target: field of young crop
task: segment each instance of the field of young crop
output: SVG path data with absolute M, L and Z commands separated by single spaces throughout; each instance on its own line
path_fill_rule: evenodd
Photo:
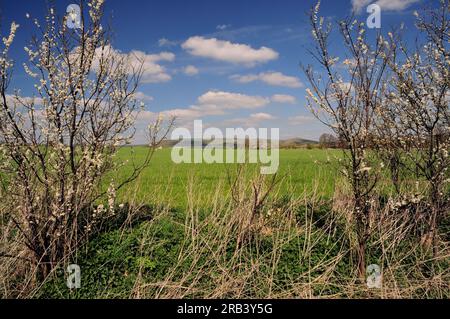
M 80 253 L 77 262 L 83 269 L 83 287 L 72 293 L 65 288 L 65 278 L 61 268 L 56 280 L 49 281 L 35 294 L 46 297 L 99 298 L 156 297 L 211 297 L 215 295 L 225 297 L 262 297 L 267 294 L 293 296 L 302 291 L 310 269 L 309 262 L 314 264 L 314 277 L 330 266 L 323 260 L 333 255 L 336 259 L 330 269 L 337 267 L 340 275 L 350 276 L 351 270 L 346 254 L 341 252 L 347 248 L 332 241 L 328 229 L 318 229 L 315 224 L 330 211 L 329 200 L 333 195 L 337 176 L 337 160 L 343 153 L 339 150 L 302 149 L 280 150 L 280 162 L 276 185 L 258 215 L 262 214 L 256 242 L 251 241 L 244 245 L 251 238 L 239 238 L 255 232 L 241 227 L 247 224 L 254 198 L 253 185 L 262 185 L 272 180 L 273 176 L 260 177 L 259 166 L 251 164 L 174 164 L 171 158 L 171 148 L 166 148 L 155 151 L 149 167 L 144 169 L 137 180 L 121 189 L 117 195 L 117 203 L 125 203 L 125 210 L 117 210 L 117 224 L 105 225 Z M 120 160 L 129 159 L 129 163 L 114 176 L 114 182 L 118 183 L 131 173 L 133 165 L 143 162 L 148 150 L 144 147 L 126 147 L 119 150 Z M 235 288 L 220 287 L 229 275 L 240 281 Z M 142 208 L 137 211 L 127 211 L 128 205 Z M 270 288 L 271 281 L 280 287 Z M 233 192 L 238 195 L 238 199 L 231 197 Z M 236 175 L 241 165 L 241 176 Z M 298 223 L 307 228 L 294 226 Z M 259 264 L 258 268 L 252 268 L 255 263 Z M 302 286 L 294 287 L 296 281 Z M 251 281 L 247 276 L 256 276 Z M 309 255 L 310 261 L 303 260 Z M 184 289 L 183 285 L 191 286 Z
M 396 234 L 374 231 L 367 248 L 368 263 L 383 264 L 389 258 L 389 271 L 385 277 L 386 287 L 381 291 L 370 291 L 358 283 L 352 258 L 352 238 L 346 210 L 345 184 L 339 176 L 336 163 L 342 155 L 342 150 L 303 149 L 280 150 L 279 181 L 261 206 L 255 211 L 255 188 L 263 194 L 272 176 L 260 177 L 257 166 L 246 165 L 237 178 L 238 164 L 174 164 L 171 159 L 171 148 L 156 151 L 149 167 L 145 169 L 137 180 L 123 188 L 117 195 L 117 203 L 125 203 L 125 208 L 117 210 L 112 222 L 102 226 L 75 258 L 83 271 L 83 284 L 80 290 L 71 291 L 66 288 L 64 269 L 58 268 L 57 275 L 32 294 L 38 297 L 76 298 L 189 298 L 342 297 L 411 297 L 424 293 L 430 297 L 443 297 L 442 280 L 428 292 L 423 292 L 421 284 L 423 267 L 427 267 L 428 254 L 410 255 L 416 244 L 408 239 L 399 242 Z M 118 156 L 122 159 L 135 159 L 135 164 L 142 162 L 147 151 L 145 147 L 121 148 Z M 437 261 L 438 270 L 446 279 L 449 260 L 443 258 Z M 113 178 L 117 183 L 131 172 L 131 162 Z M 406 276 L 402 270 L 408 266 L 412 272 Z M 386 247 L 386 251 L 379 250 L 380 239 Z M 390 216 L 385 215 L 385 223 L 391 223 Z
M 229 191 L 229 176 L 235 176 L 238 166 L 243 164 L 208 164 L 204 163 L 198 164 L 175 164 L 171 159 L 171 148 L 165 148 L 155 151 L 149 167 L 144 169 L 138 180 L 126 186 L 119 193 L 119 200 L 130 202 L 165 203 L 174 207 L 185 207 L 189 197 L 189 192 L 200 194 L 199 199 L 203 207 L 208 207 L 209 202 L 219 186 L 225 192 Z M 279 195 L 299 195 L 305 192 L 313 191 L 325 198 L 330 198 L 333 194 L 337 173 L 336 162 L 343 152 L 339 150 L 308 149 L 280 149 L 280 162 L 277 177 L 280 181 L 278 185 Z M 118 182 L 131 173 L 133 157 L 136 165 L 142 162 L 148 151 L 146 147 L 127 147 L 121 149 L 118 156 L 122 159 L 130 159 L 129 164 L 123 168 L 115 178 Z M 259 168 L 258 164 L 246 164 L 245 171 L 250 176 L 258 172 Z

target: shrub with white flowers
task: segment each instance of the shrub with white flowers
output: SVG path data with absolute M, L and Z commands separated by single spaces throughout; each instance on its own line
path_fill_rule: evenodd
M 54 9 L 50 9 L 42 25 L 35 19 L 38 34 L 25 49 L 29 61 L 24 66 L 25 71 L 35 83 L 35 94 L 33 98 L 23 98 L 19 90 L 10 91 L 13 62 L 7 57 L 19 25 L 12 23 L 9 35 L 4 38 L 0 58 L 0 173 L 10 207 L 8 218 L 24 238 L 24 245 L 39 268 L 38 273 L 44 276 L 60 261 L 72 253 L 86 239 L 98 220 L 111 215 L 115 212 L 116 191 L 137 177 L 142 169 L 147 166 L 154 148 L 149 147 L 145 160 L 138 166 L 133 160 L 132 173 L 122 180 L 111 182 L 107 190 L 100 188 L 107 175 L 124 165 L 115 155 L 118 147 L 127 143 L 134 136 L 133 123 L 140 106 L 135 96 L 145 61 L 138 61 L 125 54 L 118 54 L 111 46 L 108 30 L 102 27 L 103 0 L 79 1 L 81 10 L 87 10 L 89 14 L 82 16 L 81 27 L 77 29 L 67 28 L 66 17 L 59 19 Z M 151 146 L 157 146 L 160 139 L 151 135 Z M 95 203 L 102 200 L 107 202 L 107 206 L 100 205 L 96 207 Z M 150 135 L 159 133 L 165 137 L 160 131 L 152 131 Z
M 345 48 L 345 58 L 341 64 L 338 56 L 333 56 L 329 44 L 329 39 L 333 29 L 331 22 L 325 23 L 323 18 L 319 18 L 320 0 L 317 5 L 311 10 L 310 19 L 315 45 L 314 49 L 311 53 L 314 59 L 318 62 L 319 68 L 305 67 L 304 70 L 311 86 L 306 90 L 307 105 L 311 111 L 320 121 L 331 129 L 343 144 L 345 159 L 340 162 L 344 174 L 352 188 L 353 212 L 352 212 L 357 240 L 357 263 L 360 277 L 365 278 L 365 247 L 369 232 L 369 216 L 371 209 L 371 197 L 378 180 L 379 170 L 375 168 L 374 160 L 367 151 L 371 146 L 375 112 L 383 102 L 382 85 L 387 63 L 380 57 L 384 52 L 384 42 L 381 36 L 377 37 L 373 44 L 368 41 L 364 23 L 359 23 L 355 20 L 348 20 L 340 22 L 338 26 Z

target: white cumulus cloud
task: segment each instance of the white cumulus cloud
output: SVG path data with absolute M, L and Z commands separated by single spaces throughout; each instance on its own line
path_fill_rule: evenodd
M 158 40 L 158 46 L 161 47 L 168 47 L 177 45 L 177 42 L 176 41 L 172 41 L 166 38 L 162 38 Z
M 153 97 L 146 94 L 140 91 L 136 91 L 133 96 L 136 100 L 144 102 L 148 102 L 146 103 L 153 101 L 154 99 Z
M 401 11 L 407 8 L 411 5 L 420 1 L 421 0 L 379 0 L 374 2 L 373 0 L 351 0 L 353 11 L 357 13 L 361 13 L 368 5 L 373 3 L 379 5 L 382 10 L 387 11 Z
M 174 116 L 183 121 L 188 121 L 206 116 L 215 115 L 224 115 L 228 111 L 242 109 L 255 109 L 263 107 L 271 103 L 271 99 L 266 97 L 248 95 L 244 94 L 220 91 L 208 91 L 197 98 L 196 103 L 186 108 L 176 108 L 167 110 L 161 113 L 167 116 Z
M 256 81 L 260 81 L 273 86 L 280 86 L 294 88 L 298 88 L 303 87 L 303 84 L 297 77 L 284 75 L 280 72 L 263 72 L 258 74 L 238 75 L 234 75 L 229 78 L 236 81 L 240 83 L 248 83 Z
M 221 61 L 252 66 L 258 63 L 264 63 L 278 58 L 279 54 L 271 48 L 263 47 L 255 49 L 246 44 L 233 43 L 228 41 L 225 41 L 214 38 L 206 38 L 199 36 L 191 37 L 182 44 L 182 48 L 192 55 L 202 57 L 209 58 Z
M 192 65 L 189 65 L 184 68 L 183 69 L 183 73 L 189 76 L 193 76 L 198 74 L 199 72 L 198 68 L 196 68 L 196 67 Z
M 173 62 L 176 56 L 170 52 L 163 52 L 156 54 L 149 54 L 138 50 L 134 50 L 128 53 L 124 53 L 109 46 L 105 47 L 96 49 L 96 58 L 93 63 L 93 68 L 98 70 L 99 60 L 102 55 L 107 56 L 111 55 L 117 61 L 122 60 L 129 65 L 127 69 L 130 74 L 139 70 L 142 71 L 141 83 L 156 83 L 167 82 L 171 80 L 171 76 L 163 65 L 161 65 L 161 62 Z
M 220 107 L 224 109 L 237 109 L 241 108 L 250 109 L 257 108 L 265 106 L 270 103 L 270 99 L 265 97 L 257 96 L 252 96 L 239 93 L 235 93 L 219 91 L 209 91 L 198 98 L 198 102 L 202 105 L 215 105 Z
M 154 83 L 167 82 L 171 80 L 171 76 L 168 73 L 165 67 L 158 63 L 163 62 L 172 62 L 175 58 L 175 54 L 168 52 L 162 52 L 158 54 L 147 54 L 141 51 L 133 51 L 129 53 L 131 57 L 132 55 L 132 60 L 136 67 L 143 63 L 142 71 L 143 69 L 142 79 L 141 79 L 143 83 Z
M 276 119 L 276 117 L 270 114 L 266 113 L 255 113 L 250 115 L 250 118 L 257 121 L 270 120 Z
M 295 97 L 290 95 L 280 94 L 276 94 L 271 97 L 271 100 L 276 103 L 293 104 L 295 104 L 297 101 Z
M 316 120 L 314 117 L 310 116 L 299 115 L 297 116 L 289 117 L 288 119 L 288 123 L 291 125 L 296 125 L 309 124 L 316 121 Z

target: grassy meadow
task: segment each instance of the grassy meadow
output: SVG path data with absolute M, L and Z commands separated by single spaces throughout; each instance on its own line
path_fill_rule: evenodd
M 211 205 L 212 197 L 219 186 L 223 190 L 222 195 L 226 196 L 229 191 L 227 185 L 230 176 L 235 176 L 237 167 L 243 164 L 227 164 L 187 163 L 175 164 L 171 159 L 171 148 L 164 148 L 155 151 L 149 167 L 145 168 L 138 179 L 121 190 L 118 195 L 119 201 L 127 202 L 132 201 L 143 202 L 148 204 L 163 203 L 179 208 L 184 208 L 192 191 L 199 195 L 199 203 L 205 208 Z M 343 151 L 331 149 L 305 149 L 281 149 L 278 176 L 280 181 L 277 187 L 279 195 L 299 196 L 306 192 L 314 192 L 324 198 L 332 198 L 334 190 L 337 176 L 338 178 L 336 161 L 341 155 Z M 120 160 L 133 158 L 136 164 L 141 163 L 149 150 L 141 145 L 137 147 L 125 147 L 120 150 L 118 156 Z M 131 173 L 132 162 L 131 161 L 113 178 L 119 181 Z M 259 164 L 247 164 L 245 169 L 248 177 L 257 174 L 259 170 Z
M 320 149 L 281 149 L 277 183 L 265 201 L 255 210 L 255 189 L 264 194 L 271 177 L 260 177 L 257 165 L 245 164 L 241 174 L 237 174 L 239 164 L 174 164 L 171 160 L 171 148 L 156 150 L 149 167 L 145 169 L 137 180 L 123 188 L 117 195 L 117 202 L 125 204 L 111 221 L 98 229 L 86 245 L 66 262 L 77 263 L 82 268 L 82 285 L 80 289 L 67 290 L 65 270 L 61 266 L 43 285 L 31 292 L 32 297 L 57 298 L 409 298 L 417 297 L 442 298 L 448 297 L 449 260 L 447 251 L 437 260 L 433 260 L 427 251 L 420 250 L 412 229 L 398 222 L 398 218 L 380 210 L 380 219 L 389 231 L 385 231 L 383 227 L 375 228 L 367 243 L 367 262 L 384 267 L 382 289 L 370 289 L 358 280 L 353 249 L 355 239 L 346 199 L 346 186 L 337 169 L 337 162 L 343 151 Z M 119 160 L 134 158 L 136 164 L 144 160 L 147 149 L 143 147 L 125 147 L 118 152 Z M 131 172 L 131 160 L 112 180 L 119 181 Z M 429 280 L 430 266 L 439 277 Z

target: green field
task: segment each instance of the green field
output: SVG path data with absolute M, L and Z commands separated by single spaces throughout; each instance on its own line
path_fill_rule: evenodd
M 326 230 L 317 229 L 311 223 L 307 229 L 294 226 L 297 222 L 308 225 L 312 212 L 305 202 L 312 203 L 317 198 L 329 199 L 333 196 L 337 175 L 337 160 L 343 153 L 339 150 L 301 149 L 281 149 L 277 186 L 271 194 L 272 202 L 267 204 L 266 213 L 279 207 L 278 215 L 264 219 L 265 227 L 269 232 L 254 242 L 241 246 L 239 237 L 248 231 L 235 227 L 246 221 L 247 204 L 253 199 L 250 187 L 244 201 L 233 208 L 227 205 L 231 202 L 229 176 L 234 176 L 240 164 L 175 164 L 171 159 L 171 147 L 155 151 L 149 167 L 143 170 L 139 178 L 119 191 L 117 201 L 135 206 L 146 205 L 151 208 L 143 212 L 143 219 L 130 224 L 124 223 L 119 210 L 117 224 L 102 229 L 80 253 L 77 262 L 83 269 L 83 288 L 72 293 L 65 288 L 64 274 L 59 269 L 57 278 L 48 282 L 36 296 L 64 298 L 127 298 L 133 295 L 137 287 L 141 295 L 147 298 L 166 297 L 173 292 L 178 297 L 208 297 L 221 289 L 215 287 L 227 277 L 236 277 L 248 291 L 234 292 L 223 290 L 221 297 L 263 297 L 269 295 L 267 281 L 273 281 L 278 287 L 274 288 L 273 294 L 297 294 L 292 291 L 294 282 L 303 282 L 306 276 L 319 275 L 327 265 L 321 263 L 329 256 L 338 256 L 343 248 L 330 239 Z M 141 146 L 120 148 L 117 158 L 119 162 L 129 160 L 128 164 L 118 171 L 113 177 L 116 184 L 132 172 L 132 162 L 138 164 L 143 162 L 149 149 Z M 243 169 L 243 184 L 249 186 L 256 179 L 261 177 L 258 164 L 247 164 Z M 314 248 L 315 270 L 311 273 L 306 263 L 300 262 L 306 252 Z M 341 259 L 337 272 L 349 276 L 348 260 Z M 314 209 L 319 219 L 330 208 L 325 205 Z M 174 281 L 175 286 L 192 286 L 188 289 L 168 288 L 172 285 L 164 281 Z M 291 199 L 300 199 L 300 206 L 290 206 Z M 255 263 L 261 265 L 259 269 L 251 269 Z M 248 275 L 255 276 L 255 280 L 244 279 Z M 272 260 L 274 255 L 280 254 L 279 260 Z M 293 215 L 287 212 L 293 208 Z M 272 277 L 270 269 L 276 272 Z
M 165 203 L 178 208 L 184 207 L 188 199 L 188 191 L 194 187 L 193 191 L 200 196 L 200 203 L 208 207 L 208 201 L 220 185 L 225 193 L 229 190 L 228 174 L 233 175 L 236 171 L 239 164 L 175 164 L 171 159 L 171 148 L 164 148 L 155 152 L 149 167 L 143 170 L 138 180 L 126 186 L 119 194 L 119 200 L 126 202 Z M 342 152 L 338 150 L 304 149 L 281 149 L 280 154 L 280 163 L 277 178 L 281 179 L 278 188 L 279 193 L 296 196 L 315 190 L 319 196 L 328 198 L 333 195 L 337 171 L 336 158 L 340 157 Z M 148 151 L 146 147 L 127 147 L 121 149 L 118 156 L 120 160 L 129 159 L 134 159 L 137 164 L 143 161 Z M 131 162 L 118 172 L 115 178 L 120 181 L 131 172 Z M 259 164 L 247 164 L 246 169 L 247 176 L 255 176 L 258 172 Z
M 47 298 L 325 298 L 415 297 L 423 294 L 422 285 L 415 285 L 422 280 L 424 265 L 429 264 L 430 257 L 427 251 L 411 255 L 417 243 L 407 230 L 400 241 L 395 237 L 375 230 L 368 241 L 366 251 L 367 263 L 384 264 L 386 270 L 385 284 L 401 288 L 400 292 L 394 289 L 372 291 L 358 281 L 352 246 L 354 241 L 351 225 L 345 215 L 335 214 L 333 210 L 335 203 L 346 202 L 341 192 L 345 186 L 337 170 L 337 161 L 343 155 L 341 150 L 302 149 L 280 150 L 279 182 L 275 190 L 256 214 L 257 220 L 251 220 L 253 195 L 251 184 L 259 177 L 257 164 L 245 166 L 242 182 L 247 188 L 237 188 L 241 201 L 231 201 L 231 186 L 226 176 L 235 174 L 239 166 L 235 164 L 174 164 L 171 158 L 171 148 L 157 150 L 149 165 L 135 181 L 120 190 L 117 199 L 119 203 L 130 204 L 119 210 L 104 224 L 100 225 L 95 234 L 72 258 L 81 268 L 83 285 L 79 290 L 67 290 L 64 266 L 60 267 L 32 296 Z M 132 171 L 132 160 L 141 164 L 149 150 L 143 147 L 127 147 L 119 150 L 117 161 L 130 160 L 113 178 L 116 184 Z M 433 265 L 442 278 L 426 295 L 431 298 L 448 296 L 448 259 L 444 253 Z M 387 251 L 380 250 L 380 242 L 388 247 Z M 412 270 L 405 275 L 404 268 Z M 387 255 L 390 263 L 385 262 Z

